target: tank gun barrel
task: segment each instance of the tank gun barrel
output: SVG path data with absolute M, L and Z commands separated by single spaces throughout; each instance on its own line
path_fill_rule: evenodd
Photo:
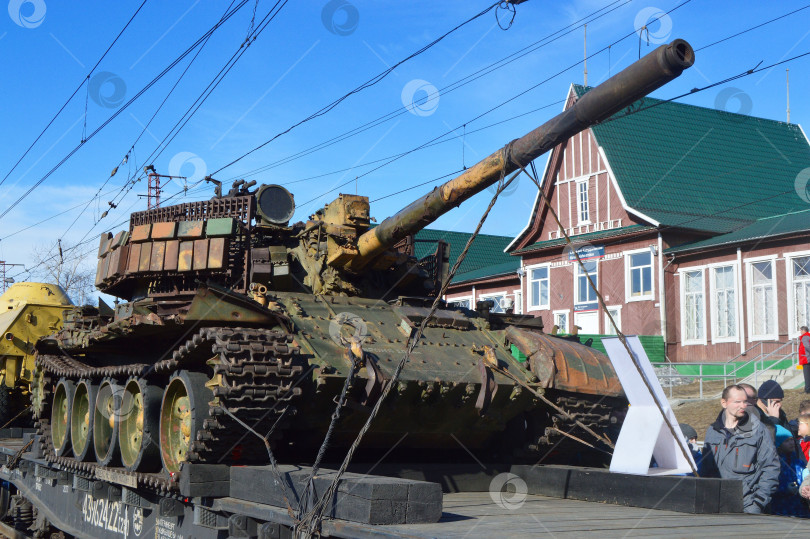
M 524 136 L 511 142 L 465 171 L 407 206 L 358 238 L 358 255 L 347 261 L 346 268 L 359 271 L 377 256 L 404 238 L 426 227 L 442 215 L 471 197 L 499 181 L 502 176 L 519 169 L 579 132 L 605 119 L 676 78 L 694 63 L 695 54 L 691 46 L 685 40 L 677 39 L 669 44 L 663 45 L 585 94 L 571 107 Z

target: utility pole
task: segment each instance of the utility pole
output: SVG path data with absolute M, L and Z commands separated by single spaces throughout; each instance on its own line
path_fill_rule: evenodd
M 587 74 L 588 76 L 587 69 L 587 24 L 584 24 L 584 86 L 587 87 L 588 85 Z
M 790 123 L 790 109 L 789 88 L 789 69 L 786 69 L 786 78 L 787 100 L 787 123 Z
M 149 210 L 160 207 L 160 196 L 161 192 L 160 181 L 161 178 L 174 179 L 188 179 L 185 177 L 158 174 L 153 164 L 148 166 L 144 167 L 144 172 L 148 173 L 148 188 L 146 197 L 147 199 L 147 210 Z M 142 197 L 145 195 L 139 195 Z
M 7 268 L 15 266 L 23 266 L 23 264 L 18 264 L 8 263 L 4 261 L 0 261 L 0 273 L 2 280 L 2 288 L 5 293 L 6 288 L 7 290 L 8 284 L 14 283 L 14 279 L 10 277 L 7 277 Z

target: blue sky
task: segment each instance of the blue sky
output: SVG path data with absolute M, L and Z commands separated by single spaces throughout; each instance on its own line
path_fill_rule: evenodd
M 256 22 L 266 15 L 275 2 L 251 0 L 213 34 L 132 152 L 131 146 L 195 54 L 190 54 L 99 132 L 18 205 L 0 219 L 0 259 L 32 267 L 31 248 L 53 244 L 59 237 L 67 245 L 123 228 L 129 212 L 146 208 L 146 181 L 127 184 L 145 164 L 154 164 L 158 171 L 190 177 L 167 184 L 162 198 L 178 202 L 210 198 L 213 188 L 183 189 L 350 91 L 490 5 L 486 2 L 447 0 L 443 2 L 375 0 L 289 1 L 157 159 L 145 160 L 244 40 L 256 5 Z M 263 183 L 281 183 L 294 193 L 298 207 L 295 220 L 302 220 L 340 192 L 355 193 L 354 178 L 378 166 L 365 164 L 407 151 L 444 134 L 465 135 L 413 153 L 357 179 L 357 192 L 376 199 L 467 167 L 558 113 L 570 83 L 584 80 L 580 64 L 480 118 L 474 118 L 583 59 L 583 30 L 579 28 L 513 62 L 450 92 L 447 86 L 599 10 L 605 15 L 588 23 L 588 53 L 595 52 L 633 32 L 651 17 L 680 5 L 675 1 L 586 0 L 562 3 L 531 0 L 519 6 L 510 30 L 499 29 L 492 11 L 460 29 L 429 50 L 398 67 L 378 83 L 348 98 L 328 113 L 298 127 L 215 175 L 222 182 L 244 177 Z M 0 12 L 0 54 L 2 58 L 0 153 L 1 180 L 84 78 L 143 0 L 70 2 L 10 0 L 7 14 Z M 79 144 L 85 130 L 89 135 L 219 20 L 229 3 L 205 0 L 147 1 L 130 26 L 25 159 L 0 186 L 0 214 Z M 594 85 L 618 71 L 659 44 L 680 36 L 698 48 L 804 6 L 804 2 L 776 2 L 692 0 L 649 27 L 651 46 L 634 34 L 588 60 L 589 83 Z M 810 9 L 698 52 L 695 67 L 653 95 L 666 99 L 754 68 L 810 51 Z M 810 56 L 682 99 L 683 102 L 785 121 L 785 67 L 791 70 L 791 122 L 805 124 L 808 116 L 807 86 Z M 523 180 L 494 209 L 483 232 L 514 236 L 525 226 L 535 194 L 534 186 Z M 486 191 L 439 220 L 433 227 L 471 232 L 492 195 Z M 439 98 L 299 159 L 285 159 L 421 99 L 435 88 Z M 380 220 L 429 190 L 437 182 L 371 203 L 373 216 Z M 87 264 L 94 265 L 95 238 L 81 251 L 91 251 Z M 51 216 L 44 224 L 21 230 Z

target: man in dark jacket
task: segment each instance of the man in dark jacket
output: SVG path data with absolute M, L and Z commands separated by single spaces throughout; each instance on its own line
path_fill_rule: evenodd
M 727 479 L 737 479 L 743 481 L 743 508 L 746 513 L 762 513 L 767 508 L 778 485 L 780 469 L 779 460 L 771 436 L 756 416 L 746 413 L 746 391 L 738 385 L 732 385 L 724 389 L 721 401 L 723 409 L 716 420 L 708 429 L 705 437 L 700 466 L 700 476 L 717 476 Z

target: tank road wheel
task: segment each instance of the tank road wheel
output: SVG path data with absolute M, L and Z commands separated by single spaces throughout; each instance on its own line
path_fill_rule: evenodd
M 96 401 L 97 387 L 88 380 L 81 380 L 76 386 L 73 401 L 70 423 L 70 435 L 74 457 L 80 461 L 88 461 L 93 455 L 91 442 L 94 418 L 93 409 Z
M 121 415 L 118 432 L 122 464 L 130 471 L 152 472 L 160 470 L 160 456 L 158 430 L 160 418 L 160 410 L 162 390 L 156 386 L 150 385 L 144 380 L 133 378 L 126 383 L 122 396 L 121 405 Z
M 182 371 L 169 382 L 164 393 L 160 414 L 160 450 L 163 466 L 170 472 L 178 472 L 182 463 L 187 459 L 191 444 L 196 438 L 196 433 L 202 429 L 204 420 L 208 417 L 208 404 L 213 398 L 213 392 L 205 385 L 209 377 L 201 373 Z
M 57 456 L 66 456 L 70 450 L 70 416 L 71 408 L 75 391 L 75 384 L 71 381 L 62 378 L 58 383 L 54 394 L 51 417 L 51 428 L 52 440 L 55 452 Z
M 92 440 L 97 462 L 104 466 L 116 464 L 119 456 L 118 435 L 121 388 L 111 380 L 104 380 L 99 386 L 95 403 L 92 436 Z

